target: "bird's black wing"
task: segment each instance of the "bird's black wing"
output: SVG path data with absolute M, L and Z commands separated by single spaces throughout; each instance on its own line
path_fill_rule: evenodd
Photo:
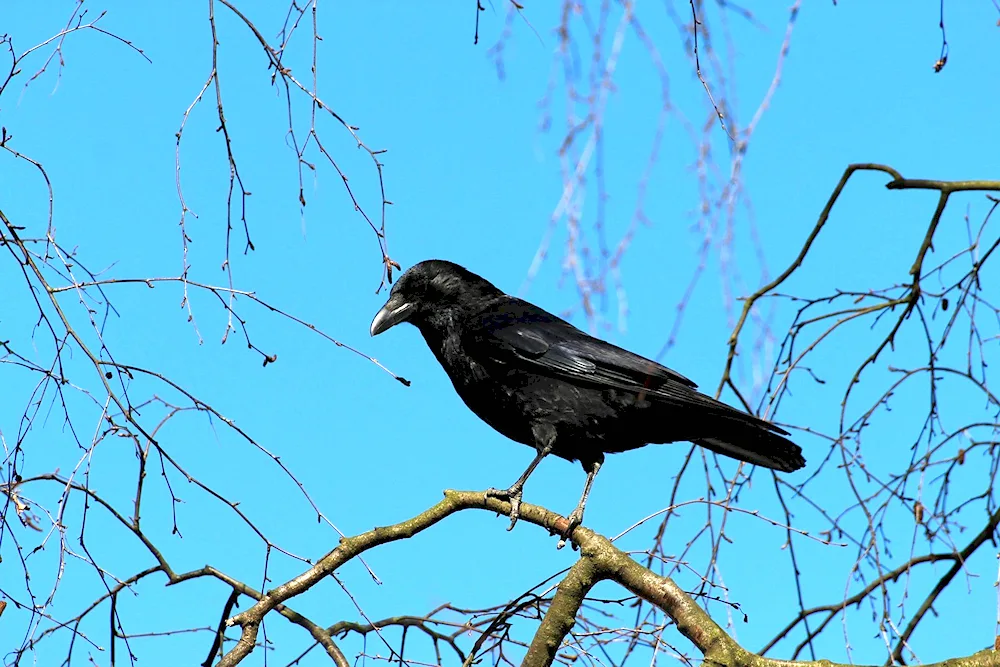
M 466 322 L 463 345 L 470 355 L 498 369 L 508 368 L 556 378 L 577 385 L 633 392 L 650 402 L 672 407 L 687 414 L 709 417 L 712 427 L 691 441 L 720 453 L 745 461 L 783 471 L 800 469 L 805 463 L 799 447 L 781 436 L 789 433 L 773 424 L 725 404 L 697 391 L 695 383 L 669 368 L 589 335 L 556 316 L 520 299 L 504 296 L 485 305 L 478 316 Z
M 683 390 L 686 395 L 697 386 L 692 380 L 662 365 L 587 334 L 564 320 L 525 301 L 511 297 L 504 297 L 491 303 L 468 329 L 464 338 L 469 350 L 488 357 L 496 363 L 512 365 L 579 384 L 601 386 L 654 394 L 672 394 L 674 390 Z

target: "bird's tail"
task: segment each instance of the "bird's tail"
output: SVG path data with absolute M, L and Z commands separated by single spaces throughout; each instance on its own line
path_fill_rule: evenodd
M 791 472 L 804 467 L 805 461 L 800 447 L 783 436 L 788 433 L 772 424 L 748 415 L 741 414 L 737 417 L 716 417 L 717 434 L 709 437 L 703 437 L 693 440 L 693 442 L 715 452 L 753 464 L 784 472 Z

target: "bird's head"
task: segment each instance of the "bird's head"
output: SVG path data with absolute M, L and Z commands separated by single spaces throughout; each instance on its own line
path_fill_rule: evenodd
M 375 336 L 402 322 L 409 322 L 418 326 L 438 316 L 479 302 L 484 298 L 500 296 L 502 292 L 486 280 L 458 265 L 444 260 L 427 260 L 414 265 L 402 274 L 391 290 L 388 300 L 372 321 L 370 333 Z

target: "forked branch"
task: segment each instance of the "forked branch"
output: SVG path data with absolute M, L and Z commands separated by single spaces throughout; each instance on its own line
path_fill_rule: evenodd
M 532 667 L 550 666 L 576 622 L 576 616 L 590 590 L 600 581 L 611 580 L 664 611 L 683 635 L 702 653 L 707 662 L 728 667 L 788 667 L 792 665 L 840 667 L 828 661 L 793 662 L 762 657 L 743 648 L 732 638 L 686 593 L 669 577 L 657 575 L 614 546 L 607 538 L 584 527 L 577 527 L 571 535 L 573 543 L 580 551 L 580 558 L 560 584 L 557 592 L 535 635 L 522 664 Z M 377 546 L 412 537 L 461 510 L 478 509 L 510 515 L 510 504 L 479 492 L 447 490 L 439 503 L 410 519 L 341 540 L 340 545 L 298 576 L 265 593 L 252 607 L 228 620 L 227 625 L 240 625 L 242 632 L 239 641 L 218 663 L 218 667 L 232 667 L 240 663 L 254 648 L 261 623 L 268 614 L 291 598 L 305 592 L 354 558 Z M 523 503 L 520 507 L 520 520 L 560 534 L 566 527 L 566 518 L 540 506 Z M 985 650 L 969 656 L 947 660 L 948 667 L 1000 667 L 1000 652 Z M 467 663 L 476 658 L 470 654 Z

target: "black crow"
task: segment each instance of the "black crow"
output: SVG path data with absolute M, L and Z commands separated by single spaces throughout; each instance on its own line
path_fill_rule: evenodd
M 509 500 L 512 507 L 512 528 L 516 521 L 524 483 L 543 458 L 550 453 L 570 461 L 579 460 L 588 475 L 580 502 L 569 516 L 569 532 L 582 521 L 585 505 L 594 479 L 607 453 L 623 452 L 649 444 L 689 441 L 739 460 L 784 472 L 799 470 L 805 463 L 800 447 L 785 438 L 785 430 L 697 392 L 695 383 L 669 368 L 586 334 L 566 321 L 526 301 L 505 294 L 488 281 L 454 263 L 437 259 L 418 263 L 400 276 L 383 308 L 376 315 L 369 329 L 373 337 L 404 321 L 416 326 L 451 380 L 459 396 L 476 415 L 506 437 L 535 448 L 536 457 L 512 486 L 505 490 L 488 489 L 487 495 Z

